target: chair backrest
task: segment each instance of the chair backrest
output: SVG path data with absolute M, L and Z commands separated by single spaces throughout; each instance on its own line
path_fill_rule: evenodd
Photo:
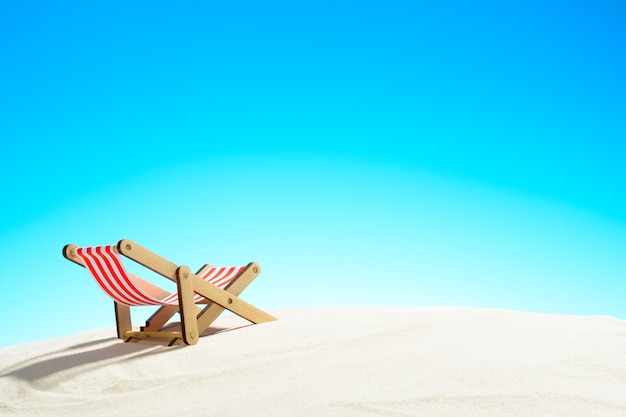
M 229 267 L 212 267 L 200 272 L 198 275 L 203 279 L 208 282 L 218 287 L 223 288 L 236 278 L 247 266 L 231 266 Z
M 133 276 L 126 269 L 121 256 L 114 245 L 82 248 L 77 248 L 76 253 L 82 260 L 96 282 L 103 291 L 117 302 L 129 306 L 166 305 L 178 305 L 178 296 L 176 292 L 162 299 L 158 299 L 148 294 L 133 280 Z M 222 289 L 235 279 L 246 267 L 241 265 L 232 267 L 212 267 L 203 269 L 199 274 L 202 279 Z M 196 293 L 193 297 L 197 303 L 202 302 L 204 298 Z
M 171 304 L 157 299 L 147 294 L 138 286 L 137 286 L 124 266 L 121 255 L 116 250 L 115 246 L 102 246 L 82 248 L 77 248 L 76 253 L 83 261 L 85 266 L 89 271 L 99 286 L 103 291 L 117 302 L 125 305 L 134 306 Z

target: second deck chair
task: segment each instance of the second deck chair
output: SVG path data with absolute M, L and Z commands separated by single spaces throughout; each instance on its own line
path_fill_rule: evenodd
M 217 268 L 207 264 L 194 275 L 187 266 L 179 266 L 127 239 L 123 239 L 114 246 L 104 246 L 81 248 L 71 244 L 64 247 L 63 254 L 69 260 L 87 268 L 102 290 L 110 296 L 114 301 L 118 337 L 126 341 L 150 338 L 169 340 L 169 346 L 183 343 L 191 345 L 197 343 L 199 337 L 221 313 L 226 309 L 255 324 L 275 320 L 273 316 L 241 300 L 238 296 L 260 273 L 260 266 L 253 262 L 245 266 Z M 177 292 L 170 293 L 128 272 L 123 263 L 122 255 L 177 283 Z M 138 331 L 133 331 L 130 314 L 130 306 L 152 306 L 161 306 Z M 177 311 L 180 315 L 181 332 L 164 331 L 163 327 Z M 204 309 L 196 306 L 205 304 Z

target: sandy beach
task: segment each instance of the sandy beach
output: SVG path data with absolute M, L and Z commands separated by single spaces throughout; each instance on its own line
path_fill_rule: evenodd
M 0 416 L 52 416 L 173 415 L 190 412 L 196 415 L 269 416 L 549 416 L 626 416 L 626 321 L 610 317 L 589 317 L 536 314 L 494 309 L 434 307 L 330 307 L 270 311 L 280 320 L 255 326 L 235 316 L 222 316 L 196 346 L 165 347 L 146 343 L 124 343 L 116 339 L 113 328 L 100 329 L 48 341 L 17 345 L 0 349 Z

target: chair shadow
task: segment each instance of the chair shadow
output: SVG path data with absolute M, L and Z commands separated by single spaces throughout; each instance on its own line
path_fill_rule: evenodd
M 170 347 L 162 340 L 142 340 L 125 343 L 115 337 L 109 337 L 90 341 L 69 346 L 62 349 L 26 359 L 5 369 L 0 369 L 0 378 L 13 377 L 29 382 L 35 382 L 49 377 L 56 374 L 84 368 L 84 372 L 89 372 L 102 367 L 127 360 L 131 358 L 161 355 L 175 350 L 188 348 L 185 344 Z M 244 325 L 231 328 L 217 327 L 210 327 L 200 336 L 203 338 L 249 326 Z M 180 327 L 180 323 L 172 323 L 166 325 L 162 330 L 173 331 Z
M 29 382 L 35 382 L 46 378 L 58 373 L 66 372 L 81 367 L 85 368 L 85 372 L 134 357 L 155 355 L 167 351 L 154 346 L 144 346 L 137 344 L 125 343 L 116 338 L 108 338 L 76 345 L 60 350 L 47 353 L 21 362 L 11 367 L 12 369 L 2 371 L 0 378 L 13 377 Z M 80 352 L 75 351 L 84 348 L 88 349 Z M 102 347 L 95 347 L 104 343 L 107 344 Z
M 176 346 L 168 347 L 166 342 L 155 340 L 143 340 L 126 343 L 115 337 L 110 337 L 72 345 L 59 350 L 32 357 L 0 371 L 0 378 L 13 377 L 29 382 L 36 382 L 56 374 L 65 372 L 83 367 L 85 373 L 115 363 L 124 361 L 133 358 L 160 355 L 180 349 L 189 348 L 184 344 Z M 244 325 L 233 328 L 210 327 L 200 336 L 203 338 L 249 326 Z M 165 325 L 164 330 L 170 331 L 180 325 L 176 323 Z

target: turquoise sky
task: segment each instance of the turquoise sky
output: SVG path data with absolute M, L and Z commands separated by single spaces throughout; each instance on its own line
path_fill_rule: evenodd
M 4 276 L 0 282 L 6 334 L 0 346 L 65 335 L 114 324 L 112 306 L 83 270 L 61 257 L 63 244 L 100 245 L 128 237 L 174 261 L 195 268 L 206 262 L 226 265 L 260 261 L 264 273 L 242 296 L 263 308 L 333 305 L 455 305 L 506 308 L 550 313 L 612 315 L 626 320 L 626 5 L 620 1 L 387 1 L 279 2 L 217 1 L 47 2 L 0 0 L 0 163 L 2 206 L 0 246 Z

